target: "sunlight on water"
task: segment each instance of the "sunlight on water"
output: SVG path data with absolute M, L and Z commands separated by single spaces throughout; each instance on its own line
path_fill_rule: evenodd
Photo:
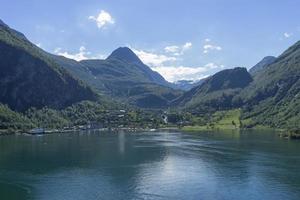
M 290 141 L 279 138 L 275 133 L 267 132 L 257 132 L 202 133 L 195 134 L 183 133 L 172 133 L 164 132 L 131 134 L 122 132 L 115 134 L 94 132 L 77 134 L 64 134 L 46 135 L 41 137 L 25 136 L 8 136 L 0 138 L 1 151 L 0 156 L 0 199 L 7 197 L 11 199 L 72 200 L 78 199 L 198 199 L 300 199 L 300 173 L 298 169 L 300 158 L 297 152 L 300 146 L 299 141 Z

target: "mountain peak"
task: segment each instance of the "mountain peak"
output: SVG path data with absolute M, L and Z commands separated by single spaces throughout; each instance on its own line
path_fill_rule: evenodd
M 274 59 L 276 59 L 276 57 L 274 56 L 265 56 L 262 60 L 262 61 L 266 61 Z
M 246 68 L 236 67 L 237 68 L 230 69 L 226 69 L 215 74 L 205 82 L 210 85 L 209 86 L 209 91 L 214 91 L 228 89 L 243 88 L 245 87 L 253 80 L 251 76 L 248 72 Z
M 249 70 L 249 71 L 252 75 L 255 74 L 266 67 L 267 66 L 273 63 L 274 61 L 275 63 L 276 57 L 272 56 L 267 56 L 265 57 L 258 63 Z
M 123 60 L 127 62 L 134 63 L 142 63 L 142 62 L 138 57 L 130 48 L 126 47 L 119 47 L 118 49 L 114 50 L 111 54 L 107 59 L 110 59 L 115 58 Z

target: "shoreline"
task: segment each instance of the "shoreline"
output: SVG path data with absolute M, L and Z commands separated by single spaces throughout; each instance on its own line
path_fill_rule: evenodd
M 84 132 L 94 131 L 105 132 L 116 132 L 120 131 L 133 132 L 147 132 L 168 131 L 175 131 L 192 132 L 190 133 L 196 132 L 209 131 L 207 132 L 216 131 L 231 131 L 252 130 L 271 130 L 282 133 L 280 135 L 284 134 L 284 132 L 289 132 L 285 129 L 267 128 L 266 127 L 262 128 L 261 127 L 247 128 L 208 128 L 201 126 L 195 126 L 179 127 L 169 126 L 171 127 L 151 128 L 128 128 L 124 127 L 120 128 L 116 127 L 112 128 L 106 128 L 84 129 L 71 129 L 67 130 L 51 129 L 47 129 L 43 132 L 39 133 L 30 133 L 29 131 L 15 130 L 0 130 L 0 136 L 17 135 L 46 135 L 60 133 Z
M 174 127 L 156 128 L 157 129 L 151 128 L 119 128 L 115 127 L 113 128 L 105 128 L 85 129 L 79 129 L 61 130 L 57 129 L 47 130 L 43 131 L 45 132 L 37 133 L 30 133 L 30 131 L 14 130 L 0 130 L 0 136 L 17 135 L 46 135 L 60 133 L 66 133 L 85 132 L 93 131 L 106 132 L 116 132 L 120 131 L 133 132 L 143 132 L 141 131 L 148 132 L 156 132 L 160 130 L 179 130 L 178 128 Z

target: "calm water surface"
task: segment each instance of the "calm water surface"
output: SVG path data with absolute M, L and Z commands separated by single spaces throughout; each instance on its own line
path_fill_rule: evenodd
M 138 133 L 134 134 L 124 133 L 115 134 L 94 132 L 88 133 L 60 134 L 40 136 L 10 136 L 0 137 L 0 200 L 28 199 L 53 200 L 144 199 L 158 199 L 233 200 L 270 199 L 274 200 L 291 199 L 300 199 L 300 141 L 291 141 L 279 138 L 274 132 L 251 132 L 195 133 L 191 134 L 178 132 Z

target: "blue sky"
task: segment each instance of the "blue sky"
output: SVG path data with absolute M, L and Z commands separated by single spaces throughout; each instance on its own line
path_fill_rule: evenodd
M 277 56 L 288 47 L 300 39 L 300 0 L 262 0 L 258 1 L 248 0 L 159 0 L 76 0 L 0 0 L 0 18 L 10 26 L 22 32 L 33 42 L 47 51 L 79 60 L 89 58 L 104 58 L 119 46 L 128 46 L 133 49 L 144 62 L 161 73 L 170 81 L 175 81 L 181 79 L 198 79 L 214 73 L 225 68 L 240 67 L 251 67 L 265 56 L 270 55 Z

